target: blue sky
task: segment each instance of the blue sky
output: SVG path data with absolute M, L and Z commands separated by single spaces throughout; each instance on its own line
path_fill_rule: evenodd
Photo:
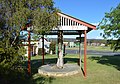
M 59 8 L 61 11 L 62 12 L 69 15 L 82 20 L 87 22 L 90 23 L 98 24 L 101 21 L 105 14 L 105 12 L 110 12 L 110 10 L 113 6 L 114 9 L 120 2 L 120 0 L 54 0 L 55 4 L 55 7 Z M 100 30 L 94 30 L 92 31 L 87 34 L 87 38 L 90 39 L 100 39 L 101 37 L 100 38 L 100 34 L 102 31 Z

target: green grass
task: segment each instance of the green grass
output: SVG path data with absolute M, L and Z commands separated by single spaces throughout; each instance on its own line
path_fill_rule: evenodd
M 92 50 L 105 51 L 112 51 L 109 46 L 87 46 L 88 50 Z
M 25 79 L 27 80 L 18 83 L 23 84 L 52 84 L 119 84 L 120 82 L 120 56 L 103 56 L 105 57 L 100 56 L 96 56 L 88 55 L 87 62 L 87 76 L 88 77 L 84 78 L 82 73 L 72 76 L 66 77 L 52 77 L 42 76 L 37 73 L 37 69 L 40 65 L 41 67 L 42 59 L 41 61 L 42 56 L 38 56 L 32 57 L 32 77 L 29 79 Z M 77 64 L 78 59 L 78 55 L 69 55 L 65 56 L 65 60 L 64 58 L 65 63 L 73 63 Z M 56 55 L 46 55 L 45 58 L 45 64 L 50 63 L 56 63 L 57 57 Z
M 112 50 L 111 50 L 109 46 L 87 46 L 87 50 L 91 50 L 102 51 L 114 51 Z M 79 47 L 74 47 L 72 48 L 68 48 L 66 49 L 78 50 Z M 82 51 L 84 48 L 84 46 L 82 46 Z M 119 50 L 115 52 L 120 52 L 120 50 Z

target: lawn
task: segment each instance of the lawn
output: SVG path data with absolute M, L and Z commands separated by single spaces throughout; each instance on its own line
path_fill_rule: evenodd
M 82 73 L 74 75 L 75 76 L 63 77 L 52 77 L 42 76 L 37 73 L 37 69 L 40 65 L 41 67 L 42 59 L 41 61 L 42 56 L 36 56 L 31 58 L 32 60 L 32 74 L 31 78 L 19 82 L 21 84 L 119 84 L 120 82 L 120 56 L 97 56 L 87 55 L 87 76 L 88 77 L 84 78 Z M 65 63 L 72 63 L 77 64 L 78 58 L 78 56 L 76 55 L 69 55 L 69 54 L 63 58 L 66 58 L 64 59 Z M 45 58 L 45 64 L 50 63 L 56 63 L 56 58 L 58 58 L 54 55 L 46 55 Z M 18 81 L 17 83 L 18 84 Z
M 102 51 L 111 51 L 112 52 L 114 50 L 111 50 L 110 46 L 87 46 L 87 50 L 91 50 Z M 71 48 L 67 47 L 66 49 L 78 50 L 79 47 L 73 47 Z M 84 50 L 84 46 L 82 44 L 82 50 Z M 119 50 L 115 52 L 120 52 L 120 50 Z

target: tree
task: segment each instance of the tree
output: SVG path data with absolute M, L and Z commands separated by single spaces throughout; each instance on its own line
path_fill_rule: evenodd
M 0 0 L 0 80 L 6 81 L 10 79 L 10 73 L 16 71 L 16 68 L 18 71 L 22 71 L 17 68 L 19 66 L 21 61 L 18 57 L 22 55 L 18 53 L 21 51 L 25 51 L 21 49 L 22 47 L 20 46 L 21 42 L 20 37 L 20 33 L 22 28 L 26 28 L 26 24 L 29 23 L 34 27 L 34 33 L 40 34 L 44 34 L 53 28 L 57 27 L 58 21 L 58 17 L 57 15 L 58 9 L 54 7 L 54 2 L 51 0 Z M 15 75 L 13 76 L 11 76 L 11 78 L 16 77 Z
M 105 13 L 105 16 L 101 22 L 99 26 L 99 28 L 103 30 L 105 32 L 102 34 L 104 38 L 109 38 L 110 36 L 111 40 L 112 40 L 115 38 L 118 40 L 112 41 L 111 41 L 112 45 L 111 43 L 111 48 L 115 51 L 119 49 L 120 49 L 120 4 L 117 4 L 119 5 L 115 8 L 111 9 L 112 10 L 108 13 Z
M 63 58 L 63 31 L 58 31 L 58 53 L 57 66 L 59 68 L 63 68 L 64 63 Z

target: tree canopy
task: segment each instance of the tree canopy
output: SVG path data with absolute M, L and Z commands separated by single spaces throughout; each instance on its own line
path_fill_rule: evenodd
M 31 22 L 31 23 L 34 27 L 34 31 L 37 33 L 42 33 L 52 29 L 53 28 L 57 26 L 58 22 L 58 17 L 57 12 L 59 11 L 55 6 L 54 8 L 54 4 L 53 0 L 0 0 L 1 6 L 0 4 L 1 9 L 1 13 L 5 19 L 6 18 L 7 18 L 6 22 L 11 26 L 16 28 L 14 29 L 20 30 L 21 27 L 24 27 L 27 22 Z
M 58 21 L 58 17 L 57 12 L 59 11 L 55 6 L 54 8 L 54 4 L 53 0 L 0 0 L 0 83 L 1 81 L 3 82 L 7 81 L 9 83 L 8 81 L 10 81 L 13 79 L 14 79 L 14 81 L 17 74 L 13 71 L 18 72 L 23 70 L 18 69 L 18 67 L 20 64 L 21 60 L 20 59 L 19 60 L 20 56 L 24 55 L 24 51 L 25 51 L 21 45 L 20 47 L 21 42 L 20 33 L 21 29 L 26 27 L 27 22 L 28 23 L 32 25 L 34 29 L 33 32 L 39 34 L 43 34 L 48 31 L 55 27 L 57 27 Z M 18 76 L 20 76 L 19 74 Z M 15 75 L 12 75 L 13 74 Z
M 117 50 L 120 49 L 120 4 L 117 4 L 119 5 L 115 8 L 112 8 L 110 12 L 109 13 L 105 13 L 105 16 L 101 22 L 99 28 L 103 30 L 105 32 L 102 34 L 104 38 L 108 39 L 109 37 L 111 40 L 111 44 L 112 42 L 111 47 L 113 50 Z M 115 40 L 113 42 L 113 39 L 117 39 Z

